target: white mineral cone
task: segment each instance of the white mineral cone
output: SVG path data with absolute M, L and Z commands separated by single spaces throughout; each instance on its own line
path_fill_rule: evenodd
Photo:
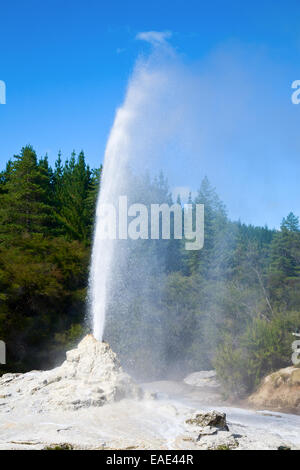
M 92 335 L 87 335 L 79 344 L 77 348 L 66 353 L 66 359 L 61 366 L 49 371 L 34 371 L 23 374 L 5 374 L 0 379 L 0 403 L 2 410 L 7 407 L 8 411 L 21 405 L 39 411 L 55 409 L 59 407 L 65 409 L 75 409 L 93 406 L 98 407 L 125 398 L 142 398 L 143 392 L 134 382 L 129 375 L 124 372 L 115 354 L 107 343 L 97 341 Z

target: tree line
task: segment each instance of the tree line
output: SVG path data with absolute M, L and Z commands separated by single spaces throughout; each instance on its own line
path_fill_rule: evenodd
M 85 161 L 84 153 L 80 152 L 77 157 L 74 152 L 63 165 L 60 153 L 52 170 L 46 157 L 39 159 L 31 146 L 27 146 L 22 149 L 20 154 L 9 160 L 4 171 L 0 175 L 0 336 L 7 344 L 7 355 L 9 362 L 2 370 L 24 371 L 36 366 L 51 367 L 55 361 L 61 358 L 66 347 L 82 333 L 84 327 L 85 301 L 91 238 L 96 198 L 102 169 L 91 170 Z
M 185 240 L 148 240 L 128 241 L 125 255 L 116 260 L 114 268 L 114 287 L 110 293 L 107 326 L 105 336 L 119 355 L 126 368 L 140 378 L 164 378 L 169 375 L 182 377 L 190 371 L 215 368 L 228 394 L 244 395 L 251 392 L 266 373 L 291 364 L 292 331 L 300 327 L 300 230 L 298 217 L 291 213 L 284 218 L 279 231 L 229 220 L 225 206 L 205 176 L 192 203 L 202 203 L 205 207 L 205 234 L 204 249 L 197 251 L 184 250 Z M 87 330 L 85 319 L 88 272 L 96 200 L 101 177 L 101 168 L 92 170 L 86 163 L 84 153 L 74 154 L 63 163 L 60 153 L 52 170 L 46 156 L 39 159 L 32 147 L 27 146 L 8 163 L 0 175 L 0 338 L 7 342 L 9 363 L 1 367 L 0 372 L 52 367 L 63 358 L 64 351 L 74 345 Z M 139 203 L 172 202 L 167 180 L 162 174 L 153 180 L 147 175 L 140 177 L 129 174 L 130 187 L 141 188 Z

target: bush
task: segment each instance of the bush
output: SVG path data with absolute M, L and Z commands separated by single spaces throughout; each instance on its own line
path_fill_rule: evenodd
M 256 318 L 249 324 L 245 332 L 236 344 L 233 337 L 229 335 L 225 335 L 222 345 L 218 349 L 213 362 L 219 378 L 223 385 L 226 392 L 238 396 L 242 396 L 253 391 L 254 388 L 258 386 L 262 378 L 266 375 L 283 367 L 286 367 L 291 364 L 291 346 L 293 339 L 291 333 L 299 326 L 300 320 L 300 312 L 294 312 L 278 313 L 278 311 L 270 322 L 265 319 Z

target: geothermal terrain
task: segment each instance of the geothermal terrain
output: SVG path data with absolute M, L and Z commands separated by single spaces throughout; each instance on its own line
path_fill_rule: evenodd
M 294 449 L 300 448 L 300 416 L 266 411 L 253 411 L 223 406 L 219 386 L 212 371 L 191 374 L 182 382 L 171 382 L 167 381 L 138 385 L 123 370 L 116 356 L 107 343 L 97 341 L 93 336 L 88 335 L 79 344 L 77 348 L 67 353 L 65 362 L 61 366 L 49 371 L 34 371 L 24 374 L 5 374 L 0 379 L 0 449 L 45 449 L 57 446 L 73 449 L 217 449 L 277 449 L 282 446 Z

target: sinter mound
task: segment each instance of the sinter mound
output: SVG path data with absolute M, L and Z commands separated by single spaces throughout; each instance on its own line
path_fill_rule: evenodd
M 23 374 L 4 374 L 0 379 L 0 401 L 1 409 L 7 408 L 7 411 L 26 404 L 26 407 L 40 412 L 59 408 L 66 409 L 75 409 L 93 406 L 98 407 L 125 398 L 142 398 L 143 392 L 134 382 L 129 375 L 123 371 L 116 355 L 107 343 L 98 341 L 91 335 L 87 335 L 79 344 L 77 348 L 66 353 L 66 359 L 61 366 L 49 371 L 34 371 Z

